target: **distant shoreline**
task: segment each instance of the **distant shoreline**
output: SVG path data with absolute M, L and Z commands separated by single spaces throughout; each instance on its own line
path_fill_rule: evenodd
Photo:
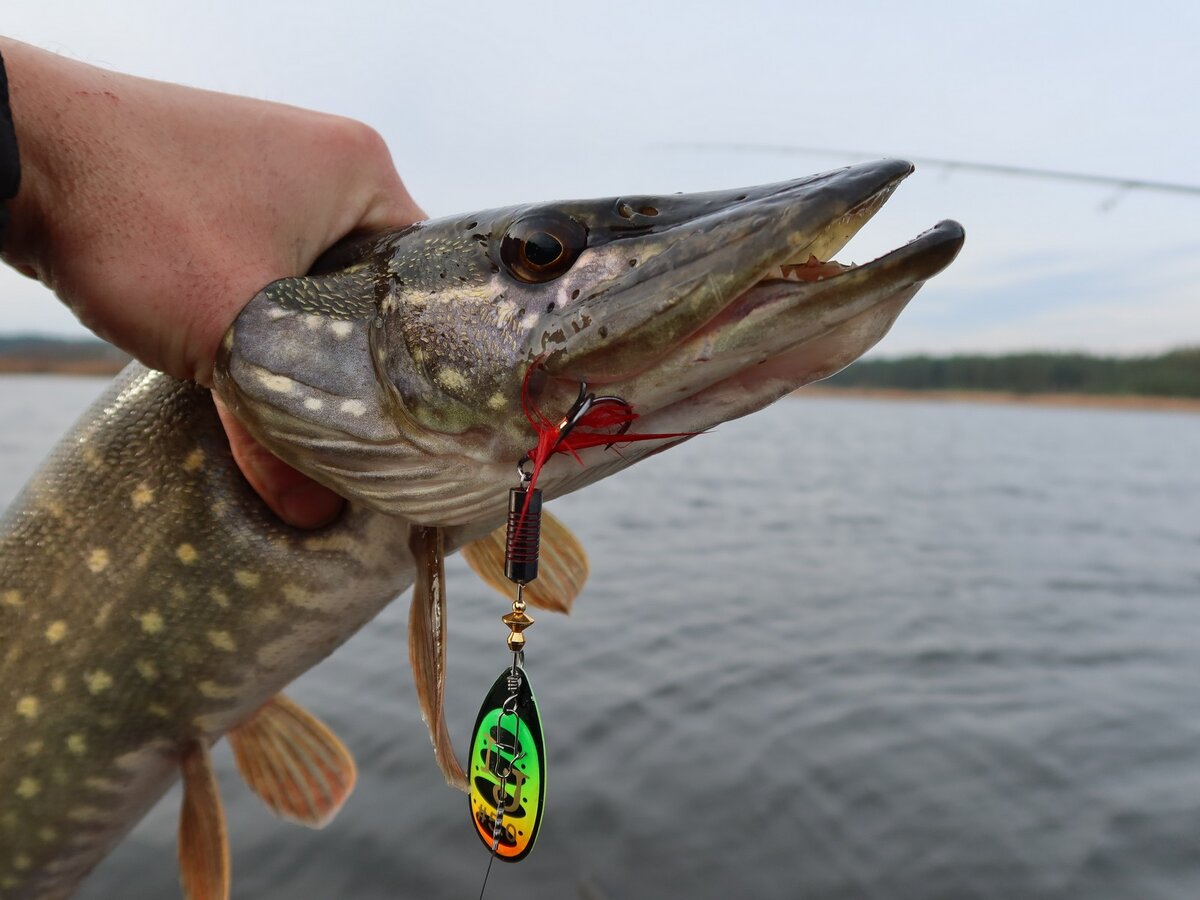
M 1052 393 L 1022 393 L 1001 391 L 923 390 L 881 388 L 839 387 L 811 385 L 794 392 L 793 398 L 819 398 L 862 399 L 908 402 L 922 401 L 1004 405 L 1015 404 L 1060 407 L 1200 413 L 1200 398 L 1178 398 L 1143 395 L 1115 395 Z M 0 375 L 59 375 L 93 377 L 113 377 L 125 366 L 109 359 L 83 359 L 69 360 L 0 358 Z
M 951 402 L 996 405 L 1033 405 L 1037 406 L 1200 413 L 1200 398 L 1183 398 L 1143 395 L 1120 395 L 1053 393 L 1023 393 L 1003 391 L 921 390 L 883 388 L 858 388 L 811 385 L 795 392 L 792 396 L 800 398 L 824 398 L 863 399 L 911 402 L 916 401 Z
M 36 358 L 0 357 L 0 375 L 23 375 L 27 374 L 113 377 L 128 363 L 103 358 L 91 359 L 58 359 Z

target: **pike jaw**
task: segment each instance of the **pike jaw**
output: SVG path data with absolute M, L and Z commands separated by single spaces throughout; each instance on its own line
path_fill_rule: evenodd
M 293 465 L 353 500 L 423 525 L 492 527 L 502 518 L 506 492 L 515 479 L 514 464 L 537 440 L 522 410 L 522 386 L 539 407 L 555 419 L 570 406 L 583 380 L 597 390 L 626 398 L 640 416 L 633 430 L 645 433 L 695 433 L 762 408 L 782 395 L 838 371 L 877 343 L 918 288 L 950 263 L 964 242 L 961 226 L 948 220 L 872 263 L 849 267 L 830 261 L 913 169 L 906 161 L 879 161 L 798 180 L 743 190 L 657 197 L 635 196 L 514 207 L 427 222 L 368 240 L 330 260 L 320 275 L 274 282 L 252 300 L 225 338 L 216 377 L 218 391 L 261 442 Z M 560 456 L 545 468 L 541 483 L 549 498 L 599 479 L 680 440 L 676 438 L 584 452 L 584 465 Z

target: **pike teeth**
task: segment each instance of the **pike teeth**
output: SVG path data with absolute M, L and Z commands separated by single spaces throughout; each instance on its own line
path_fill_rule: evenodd
M 840 274 L 851 269 L 853 265 L 845 265 L 835 261 L 822 261 L 814 255 L 810 254 L 806 262 L 791 262 L 780 265 L 777 270 L 772 270 L 764 280 L 789 280 L 803 282 L 820 281 Z

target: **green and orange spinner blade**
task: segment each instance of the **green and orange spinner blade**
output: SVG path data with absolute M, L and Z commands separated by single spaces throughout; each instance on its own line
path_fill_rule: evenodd
M 535 699 L 524 670 L 516 666 L 521 682 L 514 699 L 508 683 L 515 670 L 506 668 L 497 679 L 483 702 L 475 723 L 468 759 L 469 803 L 478 834 L 489 851 L 507 862 L 518 862 L 532 851 L 544 811 L 546 776 L 545 748 Z

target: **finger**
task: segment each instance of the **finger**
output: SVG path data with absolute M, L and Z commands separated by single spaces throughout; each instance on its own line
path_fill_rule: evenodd
M 339 495 L 309 478 L 272 454 L 254 439 L 214 394 L 217 411 L 228 436 L 234 460 L 250 485 L 274 513 L 290 525 L 301 528 L 315 528 L 333 521 L 341 511 L 345 501 Z

